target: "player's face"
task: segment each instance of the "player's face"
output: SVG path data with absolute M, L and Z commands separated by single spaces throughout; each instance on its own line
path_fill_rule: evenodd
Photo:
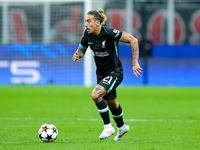
M 95 19 L 93 15 L 87 14 L 85 18 L 85 26 L 88 33 L 94 33 L 95 35 L 97 27 L 99 23 L 98 24 L 98 20 Z

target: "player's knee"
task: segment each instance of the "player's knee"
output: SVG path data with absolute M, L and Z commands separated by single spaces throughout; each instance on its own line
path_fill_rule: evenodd
M 101 101 L 102 99 L 102 97 L 94 90 L 92 93 L 92 98 L 95 103 L 97 103 Z
M 103 100 L 103 98 L 106 94 L 106 91 L 104 87 L 100 85 L 97 85 L 93 91 L 92 92 L 92 98 L 95 103 L 97 103 Z
M 93 90 L 91 97 L 92 95 L 92 99 L 95 101 L 98 97 L 98 94 L 94 91 Z

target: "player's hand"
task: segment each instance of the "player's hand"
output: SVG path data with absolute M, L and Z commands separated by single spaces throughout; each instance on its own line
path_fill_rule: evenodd
M 141 74 L 143 69 L 141 68 L 140 67 L 139 63 L 135 63 L 137 64 L 134 64 L 132 69 L 133 69 L 134 76 L 135 75 L 138 79 L 138 76 L 141 77 Z
M 79 62 L 79 56 L 78 52 L 75 52 L 72 58 L 73 61 L 75 62 Z

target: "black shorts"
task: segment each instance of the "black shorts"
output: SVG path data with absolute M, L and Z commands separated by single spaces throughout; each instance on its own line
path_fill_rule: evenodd
M 97 79 L 98 85 L 100 85 L 104 87 L 106 89 L 107 93 L 104 97 L 105 101 L 110 95 L 112 98 L 116 98 L 117 97 L 116 88 L 119 86 L 123 79 L 123 71 L 121 72 L 116 72 L 112 71 L 114 72 L 109 73 L 107 76 L 102 79 Z

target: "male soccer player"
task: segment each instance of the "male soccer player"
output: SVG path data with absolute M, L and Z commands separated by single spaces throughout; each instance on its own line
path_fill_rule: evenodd
M 104 27 L 103 25 L 107 19 L 106 15 L 104 14 L 104 10 L 100 9 L 101 10 L 92 10 L 88 12 L 85 18 L 85 27 L 86 29 L 82 38 L 79 46 L 77 50 L 72 57 L 72 61 L 79 62 L 79 58 L 83 57 L 89 45 L 93 53 L 94 57 L 97 69 L 96 68 L 97 80 L 97 85 L 92 92 L 92 98 L 95 103 L 102 118 L 104 123 L 104 129 L 99 138 L 104 139 L 109 137 L 116 132 L 110 122 L 109 112 L 109 108 L 115 121 L 117 125 L 118 131 L 117 135 L 113 140 L 121 140 L 124 134 L 129 131 L 129 126 L 125 124 L 124 125 L 122 108 L 117 101 L 117 96 L 116 89 L 123 80 L 123 70 L 121 62 L 119 56 L 118 41 L 130 44 L 132 50 L 132 54 L 133 72 L 136 77 L 141 76 L 142 70 L 138 62 L 139 52 L 138 44 L 138 40 L 131 35 L 125 32 L 120 31 L 115 29 Z

